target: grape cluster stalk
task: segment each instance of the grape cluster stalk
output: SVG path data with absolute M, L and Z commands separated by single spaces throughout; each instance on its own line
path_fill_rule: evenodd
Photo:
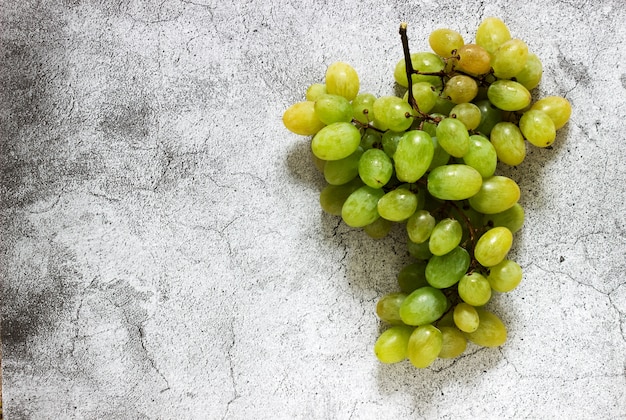
M 438 358 L 456 358 L 466 350 L 468 341 L 483 347 L 498 347 L 505 343 L 508 331 L 501 319 L 486 307 L 494 294 L 513 291 L 522 281 L 522 267 L 508 257 L 515 233 L 523 227 L 525 213 L 519 202 L 520 189 L 514 179 L 496 174 L 498 162 L 515 167 L 524 161 L 528 147 L 548 147 L 556 140 L 556 131 L 566 124 L 571 114 L 571 105 L 564 97 L 548 96 L 533 102 L 531 92 L 540 82 L 543 71 L 542 63 L 523 40 L 512 37 L 508 26 L 497 17 L 487 17 L 477 27 L 474 43 L 466 43 L 460 32 L 447 28 L 435 29 L 428 38 L 431 51 L 410 53 L 406 23 L 399 25 L 403 53 L 394 70 L 394 81 L 407 90 L 402 97 L 361 92 L 358 74 L 349 63 L 336 62 L 328 66 L 323 83 L 310 84 L 303 101 L 294 104 L 284 112 L 283 123 L 290 132 L 309 137 L 315 164 L 328 182 L 319 195 L 322 210 L 341 218 L 350 227 L 363 229 L 371 238 L 384 238 L 396 223 L 402 224 L 407 234 L 407 249 L 414 261 L 400 269 L 397 276 L 398 291 L 381 297 L 376 304 L 376 315 L 387 327 L 374 344 L 374 354 L 382 363 L 395 363 L 407 360 L 416 368 L 427 368 Z

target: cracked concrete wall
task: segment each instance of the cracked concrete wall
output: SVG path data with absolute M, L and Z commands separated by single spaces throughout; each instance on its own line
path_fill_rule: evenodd
M 279 418 L 626 418 L 626 189 L 625 152 L 626 72 L 620 60 L 626 53 L 626 12 L 621 1 L 556 0 L 523 3 L 468 1 L 382 2 L 345 0 L 334 5 L 328 2 L 175 0 L 155 1 L 26 0 L 20 2 L 0 1 L 0 92 L 1 238 L 3 398 L 6 419 Z M 482 17 L 497 15 L 542 58 L 546 72 L 536 96 L 565 95 L 575 111 L 551 150 L 532 149 L 520 167 L 498 169 L 519 182 L 528 220 L 516 237 L 512 256 L 524 267 L 524 281 L 513 293 L 496 296 L 490 306 L 509 326 L 509 341 L 500 349 L 471 348 L 458 360 L 436 362 L 431 369 L 418 371 L 405 363 L 386 367 L 376 362 L 371 348 L 381 328 L 373 312 L 377 298 L 395 289 L 395 275 L 409 260 L 400 229 L 384 240 L 374 241 L 321 212 L 317 200 L 323 180 L 312 166 L 307 140 L 285 132 L 280 119 L 285 108 L 302 98 L 307 85 L 321 80 L 327 65 L 339 59 L 352 63 L 360 73 L 363 90 L 382 95 L 394 92 L 392 70 L 401 55 L 398 22 L 407 20 L 413 51 L 426 50 L 429 31 L 447 25 L 470 39 Z

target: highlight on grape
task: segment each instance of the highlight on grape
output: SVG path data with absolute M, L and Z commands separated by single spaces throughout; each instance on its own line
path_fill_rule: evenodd
M 531 92 L 540 82 L 543 70 L 541 61 L 521 39 L 513 38 L 506 24 L 495 16 L 483 20 L 476 30 L 474 43 L 467 43 L 459 32 L 447 28 L 435 29 L 427 39 L 433 52 L 410 53 L 406 23 L 399 25 L 404 57 L 397 62 L 393 76 L 396 83 L 406 89 L 404 96 L 380 96 L 360 91 L 359 77 L 355 69 L 347 63 L 337 62 L 327 67 L 324 82 L 308 86 L 304 100 L 293 105 L 284 112 L 283 123 L 293 133 L 309 137 L 315 163 L 327 182 L 320 195 L 321 208 L 329 214 L 339 216 L 350 227 L 363 229 L 373 239 L 386 237 L 395 222 L 404 225 L 407 235 L 407 251 L 415 260 L 398 271 L 398 291 L 381 297 L 376 306 L 376 316 L 389 326 L 374 344 L 374 354 L 382 363 L 397 363 L 408 359 L 415 367 L 426 368 L 438 358 L 456 358 L 464 352 L 469 341 L 479 346 L 496 347 L 506 343 L 507 330 L 501 319 L 487 308 L 492 294 L 513 291 L 523 279 L 520 264 L 507 258 L 516 232 L 521 229 L 524 221 L 524 209 L 519 205 L 520 189 L 514 180 L 496 173 L 498 162 L 515 167 L 524 161 L 528 147 L 548 147 L 555 141 L 556 131 L 566 124 L 571 114 L 571 105 L 564 97 L 548 96 L 533 102 Z

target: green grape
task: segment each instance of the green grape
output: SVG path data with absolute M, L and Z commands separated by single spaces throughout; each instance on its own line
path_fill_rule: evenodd
M 506 24 L 501 20 L 495 17 L 487 17 L 481 22 L 476 31 L 475 37 L 476 39 L 476 43 L 492 54 L 504 43 L 510 39 L 511 39 L 511 34 Z
M 468 340 L 480 346 L 487 347 L 498 347 L 505 343 L 507 336 L 507 332 L 506 328 L 498 316 L 488 311 L 481 309 L 477 309 L 479 317 L 479 325 L 475 332 L 468 333 L 464 333 Z
M 485 267 L 490 267 L 499 264 L 507 255 L 512 245 L 513 237 L 511 232 L 505 227 L 494 227 L 483 234 L 478 240 L 474 249 L 474 256 L 479 263 Z
M 302 101 L 294 104 L 287 109 L 283 115 L 283 123 L 286 128 L 293 133 L 305 136 L 314 135 L 326 126 L 315 113 L 314 102 L 308 101 Z
M 393 173 L 393 163 L 387 154 L 383 151 L 379 149 L 369 149 L 363 153 L 358 163 L 358 173 L 364 183 L 373 188 L 381 188 L 389 182 Z
M 502 162 L 508 165 L 515 166 L 521 164 L 525 158 L 526 154 L 526 144 L 523 135 L 516 124 L 509 122 L 500 122 L 495 125 L 491 131 L 490 138 L 491 143 L 495 149 L 498 159 Z
M 488 100 L 481 100 L 475 103 L 478 107 L 481 113 L 481 121 L 479 125 L 476 129 L 479 132 L 487 136 L 489 136 L 493 128 L 498 122 L 502 121 L 502 111 L 496 107 Z
M 321 191 L 319 200 L 322 208 L 326 213 L 336 216 L 341 216 L 343 205 L 349 196 L 355 191 L 363 185 L 360 179 L 356 178 L 354 180 L 346 184 L 340 185 L 328 185 Z
M 378 200 L 385 194 L 381 189 L 375 189 L 368 186 L 362 186 L 349 195 L 343 206 L 341 214 L 342 218 L 347 225 L 353 227 L 363 227 L 374 222 L 379 216 L 377 209 Z
M 469 151 L 463 156 L 463 162 L 467 165 L 477 170 L 483 178 L 491 177 L 495 172 L 498 158 L 496 149 L 488 139 L 480 135 L 470 135 Z
M 436 136 L 431 138 L 433 142 L 434 150 L 433 158 L 429 166 L 428 170 L 430 171 L 437 167 L 445 165 L 450 161 L 450 157 L 449 153 L 444 150 L 439 144 Z
M 323 174 L 325 166 L 327 162 L 324 160 L 319 158 L 313 154 L 310 155 L 317 170 Z
M 360 142 L 360 146 L 365 150 L 375 148 L 379 148 L 382 144 L 382 137 L 380 133 L 375 130 L 371 129 L 366 129 L 366 130 L 362 137 Z
M 510 208 L 502 212 L 493 214 L 487 214 L 483 216 L 483 224 L 492 227 L 505 227 L 513 233 L 517 232 L 523 226 L 525 215 L 523 208 L 518 202 Z
M 358 174 L 358 168 L 360 159 L 364 152 L 362 148 L 358 147 L 356 151 L 347 157 L 342 159 L 326 162 L 323 173 L 326 181 L 332 185 L 342 185 L 354 179 Z
M 495 107 L 505 111 L 513 111 L 522 110 L 531 104 L 531 95 L 527 89 L 520 83 L 510 80 L 497 80 L 489 86 L 487 92 L 488 98 Z
M 462 122 L 465 126 L 467 130 L 473 130 L 477 128 L 480 124 L 482 115 L 480 110 L 477 105 L 467 102 L 469 103 L 459 103 L 453 107 L 449 114 L 450 117 L 455 118 Z
M 436 222 L 434 217 L 427 210 L 417 210 L 407 221 L 407 231 L 410 240 L 415 243 L 423 243 L 430 237 L 431 233 L 435 226 Z
M 465 44 L 457 50 L 458 61 L 456 63 L 457 68 L 467 73 L 475 75 L 482 75 L 488 73 L 492 69 L 490 64 L 491 58 L 488 52 L 484 48 L 479 45 L 473 44 Z
M 467 345 L 467 339 L 458 329 L 452 326 L 438 326 L 438 328 L 441 332 L 442 336 L 442 348 L 438 356 L 440 358 L 455 358 L 462 354 L 465 350 Z
M 459 297 L 466 303 L 473 306 L 482 306 L 489 302 L 491 295 L 491 287 L 489 281 L 481 274 L 477 272 L 472 272 L 474 273 L 464 275 L 459 281 L 458 288 Z
M 495 175 L 490 178 L 483 180 L 479 190 L 476 194 L 469 198 L 469 204 L 477 211 L 484 214 L 492 214 L 502 212 L 510 208 L 519 201 L 520 194 L 520 190 L 518 185 L 512 179 L 502 176 Z
M 470 261 L 470 257 L 468 253 L 464 248 L 458 246 L 454 249 L 445 255 L 431 257 L 427 265 L 425 273 L 428 283 L 437 289 L 441 289 L 449 287 L 457 283 L 466 272 L 469 267 Z
M 554 123 L 548 114 L 543 111 L 531 109 L 525 112 L 520 119 L 519 124 L 520 130 L 526 139 L 532 144 L 538 147 L 546 147 L 551 145 L 554 141 L 556 137 L 556 131 Z
M 443 200 L 463 200 L 472 197 L 480 191 L 483 180 L 481 174 L 475 169 L 470 166 L 461 164 L 452 164 L 440 166 L 432 170 L 428 176 L 428 192 L 434 197 Z
M 439 329 L 442 327 L 453 327 L 455 326 L 453 316 L 453 311 L 449 310 L 446 311 L 446 312 L 440 319 L 436 321 L 436 325 Z
M 356 151 L 359 146 L 361 137 L 358 129 L 350 123 L 346 122 L 338 122 L 327 126 L 318 131 L 313 138 L 311 142 L 311 147 L 314 154 L 319 158 L 327 161 L 343 159 Z
M 351 102 L 355 98 L 359 91 L 360 85 L 359 78 L 357 72 L 350 64 L 343 62 L 335 62 L 328 67 L 325 76 L 325 80 L 326 88 L 328 93 L 342 96 Z
M 393 156 L 395 166 L 396 176 L 400 181 L 414 183 L 424 175 L 430 166 L 434 153 L 434 146 L 431 138 L 426 132 L 419 130 L 412 130 L 405 133 L 400 140 Z
M 377 340 L 374 346 L 374 352 L 379 361 L 389 364 L 401 362 L 406 359 L 409 340 L 414 328 L 415 327 L 401 326 L 397 326 L 393 326 L 382 333 Z
M 439 290 L 429 286 L 425 286 L 417 289 L 410 293 L 401 303 L 399 309 L 399 315 L 401 319 L 405 324 L 415 326 L 429 324 L 440 318 L 446 310 L 448 306 L 448 301 L 444 294 Z
M 412 88 L 413 96 L 418 106 L 420 112 L 426 114 L 430 112 L 436 104 L 437 102 L 438 95 L 433 85 L 427 82 L 420 82 L 412 84 Z M 408 89 L 403 98 L 404 101 L 408 101 Z
M 453 118 L 445 118 L 437 124 L 436 133 L 437 141 L 442 148 L 453 157 L 459 158 L 464 156 L 469 149 L 469 136 L 466 126 L 460 121 Z
M 514 261 L 505 259 L 498 264 L 490 268 L 490 271 L 487 279 L 492 289 L 500 293 L 508 292 L 516 288 L 520 283 L 522 279 L 522 267 Z
M 384 296 L 377 302 L 376 309 L 376 314 L 381 320 L 390 324 L 403 324 L 400 314 L 400 310 L 402 303 L 407 299 L 407 294 L 403 293 L 391 293 Z
M 540 99 L 531 106 L 530 110 L 537 110 L 545 112 L 553 122 L 556 130 L 560 129 L 566 124 L 570 117 L 571 113 L 571 106 L 568 100 L 562 97 L 556 96 L 550 96 Z
M 381 217 L 380 217 L 373 222 L 363 227 L 364 232 L 370 237 L 374 239 L 380 239 L 386 237 L 390 231 L 393 226 L 392 222 Z
M 461 302 L 455 306 L 453 313 L 454 324 L 461 331 L 470 333 L 476 331 L 479 325 L 479 316 L 477 311 L 475 307 L 465 302 Z
M 437 55 L 447 58 L 451 56 L 455 50 L 457 50 L 464 45 L 464 40 L 461 34 L 454 30 L 446 28 L 441 28 L 439 29 L 435 29 L 430 35 L 428 40 L 431 48 Z
M 420 243 L 415 243 L 409 239 L 407 242 L 407 248 L 410 255 L 415 258 L 419 260 L 427 260 L 432 257 L 432 253 L 430 253 L 429 247 L 428 240 Z
M 378 202 L 378 212 L 381 217 L 390 221 L 399 222 L 407 219 L 417 211 L 418 201 L 417 195 L 406 188 L 397 188 L 386 193 Z
M 346 98 L 338 95 L 324 94 L 319 97 L 315 102 L 314 108 L 316 114 L 321 121 L 328 125 L 337 122 L 348 122 L 352 121 L 353 110 L 351 104 Z
M 459 245 L 462 237 L 462 229 L 461 225 L 456 219 L 447 218 L 439 221 L 432 230 L 429 241 L 429 248 L 432 254 L 439 256 L 444 255 L 451 251 Z
M 320 96 L 327 93 L 326 86 L 325 84 L 317 83 L 310 85 L 306 92 L 306 100 L 315 102 Z
M 539 83 L 542 77 L 543 69 L 542 63 L 538 57 L 534 54 L 529 52 L 524 68 L 515 76 L 516 81 L 520 83 L 529 90 L 534 89 Z
M 418 368 L 425 368 L 431 365 L 436 359 L 440 353 L 443 345 L 443 339 L 441 331 L 432 325 L 423 325 L 416 328 L 411 335 L 409 339 L 407 351 L 407 356 L 412 365 Z
M 351 103 L 353 112 L 353 118 L 363 124 L 367 124 L 374 120 L 374 114 L 373 105 L 376 100 L 376 98 L 373 94 L 369 93 L 363 93 L 357 95 Z
M 434 73 L 442 71 L 444 68 L 444 63 L 442 59 L 434 53 L 426 52 L 411 53 L 411 62 L 414 70 L 424 73 Z M 406 64 L 404 58 L 397 63 L 394 72 L 394 78 L 397 83 L 403 87 L 408 88 L 408 81 L 406 73 Z M 439 76 L 435 76 L 412 74 L 412 83 L 427 82 L 435 86 L 441 86 L 441 81 Z
M 439 114 L 443 117 L 448 116 L 451 110 L 456 104 L 444 97 L 438 95 L 435 105 L 430 112 L 430 116 L 433 117 Z
M 401 98 L 394 96 L 384 96 L 377 98 L 373 105 L 375 120 L 379 122 L 385 127 L 393 131 L 405 131 L 413 124 L 413 110 L 410 105 Z
M 478 92 L 478 86 L 476 81 L 471 77 L 464 75 L 455 75 L 446 81 L 442 95 L 455 104 L 470 102 L 475 98 Z
M 524 69 L 528 56 L 528 47 L 526 43 L 519 39 L 510 39 L 502 44 L 495 52 L 492 59 L 491 64 L 494 71 L 494 75 L 498 78 L 503 79 L 509 79 L 514 77 Z
M 400 140 L 405 133 L 403 132 L 396 132 L 391 130 L 385 132 L 382 136 L 382 145 L 383 149 L 388 156 L 392 158 L 396 152 L 398 144 Z
M 406 293 L 410 293 L 419 288 L 428 286 L 425 275 L 426 262 L 420 261 L 407 265 L 400 270 L 397 277 L 398 284 L 402 292 Z

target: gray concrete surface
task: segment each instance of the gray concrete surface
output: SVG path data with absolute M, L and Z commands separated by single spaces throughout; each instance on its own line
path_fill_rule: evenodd
M 622 1 L 563 0 L 519 3 L 470 1 L 379 2 L 346 0 L 339 2 L 172 0 L 60 0 L 48 1 L 0 1 L 1 174 L 2 388 L 5 419 L 309 419 L 626 418 L 626 135 L 624 119 L 626 112 L 626 12 Z M 307 140 L 286 132 L 280 120 L 285 108 L 302 98 L 307 85 L 321 80 L 327 65 L 337 60 L 349 61 L 361 74 L 362 90 L 382 95 L 394 92 L 392 70 L 402 53 L 397 30 L 400 21 L 408 21 L 412 51 L 426 50 L 429 31 L 442 25 L 458 30 L 470 41 L 482 17 L 497 15 L 542 58 L 546 72 L 536 96 L 565 95 L 575 111 L 551 150 L 532 149 L 526 161 L 516 169 L 499 169 L 519 182 L 528 220 L 516 237 L 512 256 L 524 266 L 525 278 L 517 291 L 495 297 L 490 307 L 509 325 L 509 341 L 499 349 L 470 348 L 458 361 L 437 361 L 430 369 L 417 371 L 406 363 L 386 367 L 377 362 L 371 348 L 381 328 L 373 312 L 377 298 L 395 288 L 395 274 L 408 259 L 400 232 L 376 242 L 322 213 L 316 200 L 323 181 L 311 164 Z

